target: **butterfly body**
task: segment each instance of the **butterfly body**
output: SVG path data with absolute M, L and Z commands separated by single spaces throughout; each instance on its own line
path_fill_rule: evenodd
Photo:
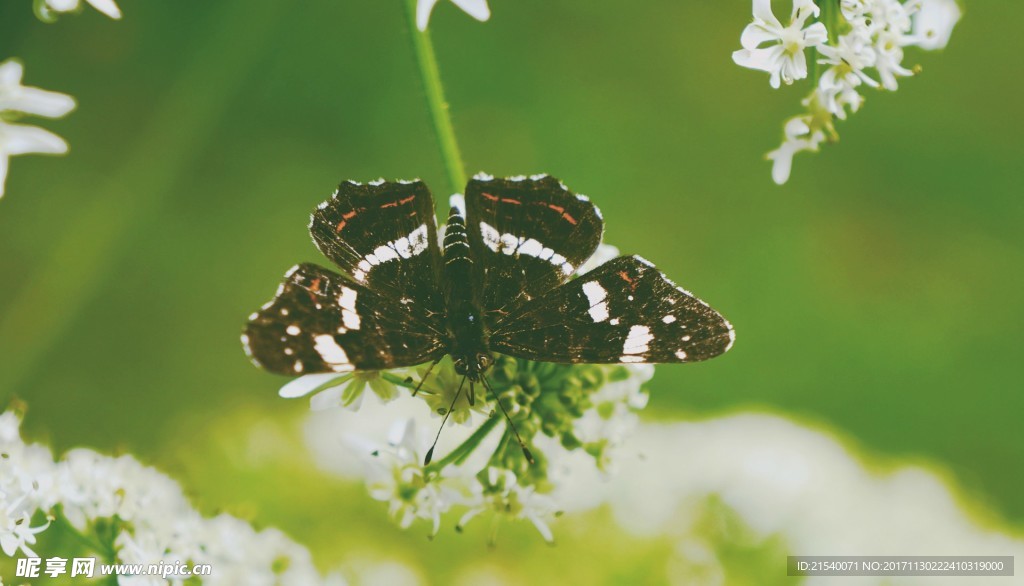
M 488 346 L 484 317 L 480 308 L 479 297 L 473 281 L 473 260 L 470 255 L 470 245 L 465 220 L 458 208 L 452 207 L 447 221 L 443 246 L 445 297 L 446 303 L 446 320 L 449 334 L 447 352 L 451 356 L 457 373 L 466 376 L 473 382 L 478 381 L 493 362 Z
M 474 383 L 484 378 L 495 352 L 529 360 L 562 363 L 695 362 L 727 352 L 734 339 L 733 329 L 722 316 L 639 257 L 621 256 L 579 276 L 577 271 L 599 246 L 603 230 L 601 214 L 587 198 L 574 194 L 549 175 L 500 179 L 479 175 L 468 183 L 464 198 L 454 198 L 443 242 L 439 242 L 433 199 L 423 182 L 342 183 L 332 198 L 319 206 L 312 216 L 309 230 L 318 249 L 342 270 L 342 274 L 305 263 L 290 270 L 274 299 L 250 316 L 242 341 L 253 362 L 271 371 L 289 375 L 408 367 L 451 357 L 456 370 Z

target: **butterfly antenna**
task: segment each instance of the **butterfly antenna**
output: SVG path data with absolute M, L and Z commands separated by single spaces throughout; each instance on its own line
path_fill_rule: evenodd
M 528 448 L 518 432 L 507 411 L 501 403 L 497 395 L 487 381 L 486 376 L 482 376 L 481 379 L 485 386 L 503 413 L 519 444 L 528 463 L 532 465 L 536 463 L 530 450 Z
M 421 388 L 425 381 L 432 371 L 434 367 L 438 364 L 440 360 L 435 360 L 428 368 L 420 380 L 412 394 L 413 397 L 415 397 Z
M 424 466 L 429 465 L 432 459 L 434 450 L 439 439 L 439 437 L 454 407 L 455 403 L 459 397 L 467 377 L 464 376 L 453 399 L 449 408 L 445 414 L 444 418 L 439 428 L 434 441 L 432 445 L 426 454 L 424 461 Z

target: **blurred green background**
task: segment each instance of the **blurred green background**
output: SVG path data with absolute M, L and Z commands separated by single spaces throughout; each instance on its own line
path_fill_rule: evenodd
M 1003 0 L 972 3 L 944 52 L 909 51 L 905 63 L 924 67 L 894 94 L 869 92 L 864 109 L 839 127 L 842 140 L 816 155 L 798 155 L 789 185 L 775 187 L 763 155 L 780 141 L 782 120 L 798 113 L 805 86 L 771 91 L 765 75 L 736 67 L 729 57 L 750 17 L 750 2 L 647 2 L 491 1 L 492 21 L 481 25 L 443 1 L 430 24 L 467 168 L 499 175 L 549 172 L 594 200 L 606 215 L 606 242 L 645 256 L 724 313 L 735 324 L 739 339 L 730 355 L 704 364 L 658 368 L 647 417 L 668 419 L 765 406 L 834 427 L 870 452 L 945 466 L 972 497 L 1017 526 L 1024 522 L 1021 333 L 1024 328 L 1023 125 L 1016 105 L 1024 86 L 1019 50 L 1024 4 Z M 277 523 L 301 540 L 310 523 L 325 531 L 319 512 L 300 507 L 303 491 L 235 475 L 211 476 L 201 439 L 232 433 L 226 422 L 301 417 L 308 405 L 275 396 L 284 379 L 261 372 L 246 361 L 237 338 L 247 315 L 271 296 L 284 270 L 300 260 L 322 262 L 305 232 L 308 213 L 343 179 L 423 177 L 444 203 L 446 186 L 399 0 L 283 2 L 119 2 L 126 16 L 116 23 L 91 10 L 47 26 L 33 16 L 29 0 L 0 2 L 0 59 L 16 55 L 26 64 L 26 83 L 75 95 L 80 107 L 65 120 L 40 123 L 69 140 L 68 158 L 14 158 L 0 210 L 0 401 L 15 394 L 28 402 L 27 433 L 60 449 L 76 445 L 130 451 L 180 478 L 204 507 L 249 507 L 255 519 Z M 388 527 L 381 507 L 367 506 L 359 524 Z M 337 499 L 366 499 L 362 490 L 338 488 Z

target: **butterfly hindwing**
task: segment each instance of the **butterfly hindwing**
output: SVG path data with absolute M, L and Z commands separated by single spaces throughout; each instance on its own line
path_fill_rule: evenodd
M 275 298 L 250 317 L 243 339 L 250 357 L 259 365 L 271 371 L 286 374 L 299 374 L 383 369 L 410 366 L 437 359 L 444 355 L 443 325 L 421 312 L 417 306 L 350 281 L 338 274 L 312 264 L 301 264 L 289 271 Z
M 601 240 L 603 224 L 599 211 L 588 199 L 572 194 L 555 178 L 548 176 L 514 179 L 496 179 L 480 175 L 468 183 L 465 195 L 468 234 L 478 277 L 482 310 L 498 316 L 519 304 L 540 296 L 568 280 L 580 265 L 594 253 Z
M 539 361 L 567 363 L 631 363 L 695 362 L 708 359 L 728 351 L 734 338 L 732 327 L 721 315 L 688 292 L 676 286 L 651 264 L 637 256 L 617 258 L 521 306 L 494 325 L 489 340 L 493 350 L 516 357 Z
M 310 232 L 318 249 L 348 274 L 356 282 L 376 291 L 422 306 L 424 311 L 441 312 L 444 306 L 437 286 L 441 262 L 433 198 L 424 182 L 376 182 L 362 184 L 346 181 L 341 184 L 331 199 L 320 205 L 312 214 Z

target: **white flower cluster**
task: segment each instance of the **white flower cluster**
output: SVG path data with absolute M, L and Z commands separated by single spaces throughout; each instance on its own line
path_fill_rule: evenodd
M 64 521 L 88 539 L 98 525 L 114 528 L 110 543 L 98 543 L 109 548 L 117 559 L 108 562 L 130 564 L 210 564 L 212 574 L 203 578 L 204 585 L 271 584 L 344 584 L 339 576 L 322 577 L 313 565 L 309 551 L 276 529 L 254 530 L 248 523 L 226 514 L 207 519 L 192 508 L 176 481 L 128 456 L 108 457 L 87 449 L 75 449 L 56 462 L 47 446 L 23 443 L 19 433 L 20 419 L 11 410 L 0 414 L 0 546 L 5 556 L 38 557 L 34 547 L 37 535 Z M 188 576 L 172 576 L 167 580 L 152 576 L 120 576 L 120 585 L 181 585 Z M 68 552 L 53 552 L 65 556 Z
M 770 0 L 753 0 L 754 21 L 746 27 L 741 37 L 742 49 L 734 52 L 733 59 L 739 65 L 768 72 L 771 86 L 775 88 L 812 76 L 814 87 L 802 103 L 807 109 L 806 113 L 786 121 L 782 146 L 766 155 L 773 162 L 772 177 L 777 184 L 784 184 L 790 176 L 793 155 L 805 151 L 817 152 L 824 141 L 838 139 L 833 120 L 845 120 L 849 113 L 858 111 L 864 100 L 860 92 L 864 87 L 896 91 L 898 79 L 915 73 L 903 64 L 905 47 L 914 46 L 927 50 L 944 49 L 961 14 L 956 0 L 816 0 L 794 0 L 790 22 L 785 27 L 773 14 Z M 808 68 L 808 50 L 815 62 Z M 812 17 L 819 20 L 808 25 L 807 21 Z
M 22 85 L 23 67 L 18 60 L 10 59 L 0 63 L 0 197 L 4 196 L 4 187 L 10 156 L 33 153 L 48 154 L 65 154 L 68 149 L 66 142 L 58 136 L 44 129 L 35 126 L 13 123 L 24 116 L 32 115 L 50 118 L 60 118 L 75 108 L 75 102 L 72 97 L 64 94 Z
M 10 157 L 25 154 L 66 154 L 69 146 L 61 137 L 39 127 L 13 123 L 28 115 L 50 118 L 60 118 L 72 111 L 76 105 L 72 96 L 22 85 L 23 65 L 13 58 L 0 63 L 0 198 L 4 196 L 6 179 Z M 53 21 L 58 14 L 80 10 L 81 0 L 44 0 L 36 3 L 37 14 L 43 21 Z M 114 0 L 86 0 L 90 5 L 114 19 L 120 19 L 121 13 Z
M 647 394 L 641 387 L 654 375 L 651 365 L 629 365 L 604 368 L 622 369 L 624 376 L 608 382 L 593 394 L 591 407 L 571 423 L 574 432 L 587 446 L 600 446 L 599 452 L 567 449 L 557 440 L 538 432 L 531 442 L 543 459 L 526 471 L 509 469 L 500 457 L 502 453 L 518 454 L 518 448 L 508 433 L 493 432 L 494 427 L 505 424 L 500 413 L 466 418 L 467 425 L 453 425 L 442 433 L 438 454 L 450 454 L 472 441 L 478 442 L 473 450 L 447 464 L 423 466 L 423 455 L 432 441 L 440 415 L 424 401 L 406 395 L 385 404 L 374 395 L 367 396 L 359 413 L 340 409 L 316 412 L 307 427 L 307 440 L 320 466 L 343 476 L 365 478 L 371 497 L 388 503 L 389 514 L 405 529 L 418 519 L 429 522 L 432 536 L 438 532 L 444 515 L 458 510 L 457 530 L 477 516 L 530 521 L 548 542 L 554 539 L 548 523 L 564 507 L 560 494 L 571 458 L 581 465 L 606 469 L 611 454 L 638 423 L 635 411 L 646 405 Z

